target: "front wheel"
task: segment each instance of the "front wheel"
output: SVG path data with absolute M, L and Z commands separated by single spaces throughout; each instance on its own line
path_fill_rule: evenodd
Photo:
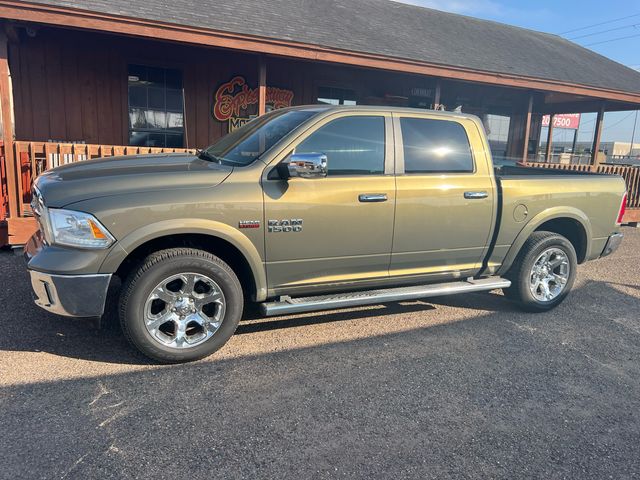
M 548 311 L 561 303 L 570 291 L 576 278 L 577 266 L 577 258 L 575 250 L 571 242 L 563 236 L 550 232 L 539 231 L 533 233 L 523 246 L 511 269 L 505 276 L 512 282 L 512 286 L 504 291 L 507 297 L 517 302 L 520 307 L 527 311 L 537 312 Z
M 205 251 L 187 248 L 175 248 L 157 252 L 146 258 L 140 267 L 129 276 L 123 286 L 120 301 L 120 318 L 123 331 L 130 342 L 145 355 L 160 362 L 171 363 L 191 361 L 208 356 L 223 346 L 233 334 L 241 318 L 243 306 L 243 295 L 241 286 L 233 270 L 219 258 Z

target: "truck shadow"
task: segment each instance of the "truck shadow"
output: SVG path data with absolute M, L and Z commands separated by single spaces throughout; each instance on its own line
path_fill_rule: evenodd
M 434 310 L 434 306 L 424 301 L 412 301 L 410 302 L 386 303 L 372 305 L 355 309 L 345 309 L 315 312 L 304 314 L 291 315 L 276 317 L 262 317 L 258 311 L 249 311 L 243 316 L 243 320 L 236 330 L 236 334 L 243 334 L 261 332 L 297 327 L 357 320 L 381 315 L 406 314 Z
M 119 364 L 148 364 L 153 363 L 130 348 L 120 330 L 115 307 L 110 308 L 102 321 L 102 328 L 97 328 L 96 324 L 86 320 L 61 317 L 46 312 L 33 305 L 28 279 L 21 259 L 0 253 L 0 265 L 4 277 L 13 279 L 0 292 L 0 301 L 4 308 L 0 313 L 0 328 L 4 334 L 0 338 L 0 351 L 10 351 L 45 352 L 64 357 Z M 537 317 L 520 311 L 499 293 L 478 293 L 397 303 L 388 303 L 359 308 L 267 318 L 258 317 L 255 311 L 250 311 L 235 333 L 243 336 L 304 326 L 345 322 L 356 322 L 374 317 L 388 318 L 388 321 L 402 322 L 404 316 L 425 314 L 424 320 L 419 317 L 416 324 L 435 325 L 483 318 L 498 321 L 504 320 L 528 322 Z M 584 283 L 555 311 L 544 314 L 540 318 L 551 316 L 561 318 L 577 306 L 601 299 L 597 304 L 608 307 L 610 312 L 614 312 L 622 306 L 636 312 L 640 311 L 640 299 L 620 290 L 625 288 L 640 289 L 638 285 L 620 285 L 597 281 Z M 430 313 L 444 308 L 455 310 L 447 313 L 448 320 L 442 319 L 438 313 Z M 457 309 L 472 310 L 477 313 L 462 315 Z
M 637 320 L 640 298 L 604 282 L 584 282 L 557 311 L 536 315 L 494 309 L 500 295 L 477 295 L 446 300 L 456 308 L 478 308 L 477 315 L 436 324 L 425 324 L 405 331 L 211 361 L 97 376 L 87 371 L 82 378 L 29 383 L 0 387 L 0 422 L 3 426 L 5 469 L 24 472 L 24 458 L 30 458 L 29 472 L 48 472 L 49 476 L 83 478 L 112 475 L 133 478 L 149 476 L 150 466 L 139 458 L 153 458 L 154 472 L 188 472 L 195 478 L 213 478 L 211 472 L 224 472 L 219 478 L 235 478 L 248 470 L 264 477 L 313 478 L 324 467 L 330 477 L 337 469 L 347 478 L 404 477 L 406 465 L 414 465 L 412 477 L 427 478 L 443 471 L 442 477 L 473 478 L 480 472 L 494 478 L 550 478 L 561 472 L 570 478 L 582 478 L 588 469 L 591 478 L 622 477 L 634 468 L 637 455 L 640 335 L 614 320 Z M 141 363 L 117 334 L 96 333 L 84 324 L 41 314 L 24 303 L 23 284 L 12 289 L 25 315 L 0 314 L 2 350 L 40 350 L 59 355 L 102 361 Z M 262 329 L 287 328 L 302 321 L 364 320 L 364 311 L 311 314 L 308 319 L 287 317 L 263 321 Z M 411 312 L 437 319 L 446 306 L 410 305 Z M 391 304 L 375 308 L 367 314 L 404 313 L 406 305 Z M 29 337 L 10 327 L 15 320 L 33 334 Z M 201 447 L 195 455 L 184 455 L 196 442 Z M 11 295 L 0 292 L 0 300 L 6 303 Z M 245 334 L 265 331 L 253 326 Z

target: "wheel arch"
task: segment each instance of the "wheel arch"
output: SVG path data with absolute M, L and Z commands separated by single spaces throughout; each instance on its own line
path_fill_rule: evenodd
M 589 218 L 581 211 L 575 208 L 555 207 L 544 211 L 535 216 L 519 233 L 514 241 L 497 273 L 501 275 L 505 273 L 510 269 L 528 238 L 536 231 L 549 231 L 562 235 L 572 243 L 576 252 L 578 263 L 584 263 L 591 248 L 592 229 Z
M 212 221 L 181 219 L 177 221 L 166 221 L 145 226 L 131 233 L 119 241 L 101 265 L 100 273 L 114 273 L 123 279 L 136 264 L 150 253 L 167 248 L 182 247 L 198 248 L 209 252 L 221 258 L 235 271 L 250 298 L 255 301 L 263 301 L 267 294 L 266 274 L 260 254 L 249 238 L 228 225 Z

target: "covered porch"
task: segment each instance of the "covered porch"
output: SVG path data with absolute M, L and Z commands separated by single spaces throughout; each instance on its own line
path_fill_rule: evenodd
M 629 193 L 625 222 L 640 222 L 640 168 L 630 165 L 609 165 L 600 145 L 605 113 L 640 109 L 640 93 L 513 74 L 503 74 L 319 47 L 216 34 L 199 30 L 186 35 L 185 29 L 147 21 L 137 25 L 98 15 L 93 24 L 78 22 L 71 12 L 34 5 L 18 8 L 14 2 L 0 0 L 0 13 L 10 20 L 0 24 L 0 103 L 2 115 L 0 233 L 0 244 L 22 244 L 34 229 L 29 205 L 31 180 L 50 167 L 104 156 L 191 151 L 204 147 L 250 119 L 273 108 L 318 103 L 401 106 L 458 111 L 479 116 L 484 122 L 495 163 L 619 174 L 625 178 Z M 553 148 L 554 115 L 594 112 L 596 118 L 589 149 L 560 158 Z M 543 127 L 543 116 L 550 115 L 550 128 Z

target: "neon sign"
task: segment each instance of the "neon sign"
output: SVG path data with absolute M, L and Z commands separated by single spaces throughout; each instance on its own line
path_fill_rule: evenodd
M 223 84 L 216 90 L 213 100 L 213 109 L 212 113 L 215 119 L 222 122 L 229 121 L 229 131 L 232 131 L 255 117 L 255 115 L 251 115 L 247 116 L 244 112 L 250 107 L 258 104 L 259 98 L 259 89 L 249 87 L 246 82 L 245 78 L 241 76 L 236 76 L 229 81 Z M 294 91 L 273 87 L 266 86 L 266 104 L 274 109 L 288 107 L 292 105 L 294 95 Z

